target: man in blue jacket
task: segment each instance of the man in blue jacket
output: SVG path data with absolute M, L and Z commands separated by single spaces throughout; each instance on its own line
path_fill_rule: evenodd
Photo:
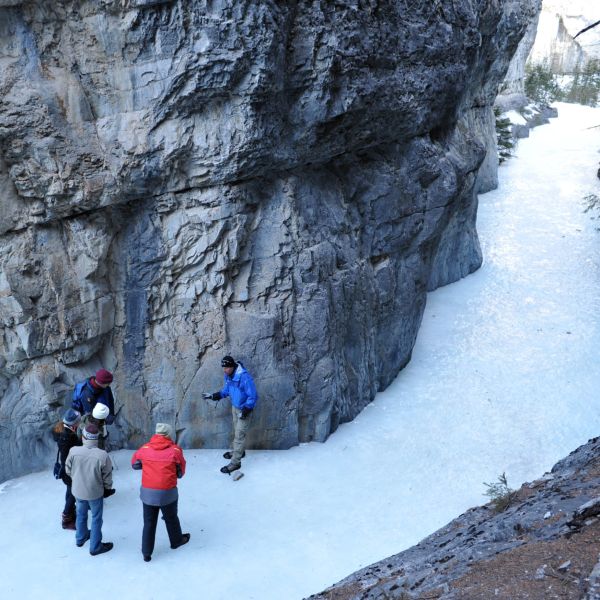
M 99 369 L 95 375 L 76 385 L 72 397 L 72 408 L 77 411 L 82 415 L 88 415 L 92 413 L 96 404 L 104 404 L 108 409 L 108 414 L 104 417 L 106 424 L 112 424 L 115 416 L 113 395 L 110 386 L 113 380 L 113 374 L 105 369 Z
M 230 356 L 225 356 L 221 362 L 224 374 L 224 386 L 220 391 L 213 393 L 202 393 L 205 399 L 219 400 L 224 397 L 229 397 L 232 405 L 233 428 L 234 432 L 233 452 L 226 452 L 223 456 L 231 461 L 219 470 L 223 473 L 229 474 L 241 468 L 241 460 L 245 455 L 245 443 L 246 435 L 250 425 L 250 417 L 258 399 L 256 389 L 252 378 L 241 362 L 237 362 Z

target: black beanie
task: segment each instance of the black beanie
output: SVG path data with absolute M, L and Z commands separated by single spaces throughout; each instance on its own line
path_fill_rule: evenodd
M 221 362 L 221 366 L 225 368 L 226 367 L 234 367 L 238 366 L 234 359 L 230 356 L 226 356 L 222 358 Z

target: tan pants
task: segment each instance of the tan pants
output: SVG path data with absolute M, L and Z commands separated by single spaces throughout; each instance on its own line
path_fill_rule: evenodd
M 250 414 L 246 419 L 241 419 L 241 410 L 233 406 L 232 407 L 233 428 L 234 430 L 233 447 L 232 458 L 229 464 L 232 466 L 240 467 L 242 455 L 245 449 L 246 434 L 250 426 L 251 416 Z

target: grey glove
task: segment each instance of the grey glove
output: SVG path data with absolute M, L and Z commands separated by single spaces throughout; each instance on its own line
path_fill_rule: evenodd
M 208 400 L 212 400 L 213 396 L 213 394 L 205 392 L 206 393 L 202 393 L 202 395 L 203 399 Z

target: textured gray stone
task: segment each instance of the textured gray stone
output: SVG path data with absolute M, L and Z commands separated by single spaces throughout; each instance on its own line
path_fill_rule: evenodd
M 499 88 L 497 97 L 494 102 L 494 108 L 502 113 L 512 110 L 527 114 L 526 108 L 531 102 L 525 94 L 525 65 L 536 38 L 539 16 L 538 14 L 529 24 L 511 60 L 506 74 Z M 487 142 L 485 159 L 479 169 L 476 188 L 480 194 L 498 188 L 498 169 L 499 165 L 496 142 L 496 119 L 493 111 L 487 108 L 482 111 L 478 121 L 474 128 L 479 127 Z M 528 125 L 512 125 L 512 134 L 515 144 L 519 138 L 528 137 L 530 128 L 539 124 L 532 116 L 531 123 L 527 117 Z
M 261 398 L 249 447 L 284 448 L 302 441 L 323 440 L 342 422 L 352 419 L 409 361 L 428 291 L 477 269 L 481 260 L 475 227 L 475 180 L 486 149 L 492 102 L 521 36 L 540 8 L 540 0 L 483 2 L 441 0 L 304 2 L 88 0 L 31 1 L 0 3 L 0 416 L 0 480 L 47 464 L 51 456 L 48 428 L 68 402 L 70 386 L 102 365 L 114 371 L 118 414 L 111 443 L 133 446 L 145 440 L 153 422 L 170 420 L 185 447 L 227 446 L 231 423 L 227 407 L 201 401 L 199 392 L 220 386 L 219 358 L 227 352 L 242 360 L 255 377 Z
M 600 600 L 600 555 L 599 559 L 594 568 L 590 574 L 589 579 L 589 588 L 586 596 L 586 600 Z
M 504 79 L 500 87 L 498 96 L 495 102 L 496 106 L 500 106 L 505 110 L 517 109 L 521 108 L 527 104 L 527 100 L 525 97 L 525 83 L 526 75 L 525 68 L 527 60 L 535 43 L 538 31 L 539 15 L 530 22 L 510 62 L 508 70 Z

